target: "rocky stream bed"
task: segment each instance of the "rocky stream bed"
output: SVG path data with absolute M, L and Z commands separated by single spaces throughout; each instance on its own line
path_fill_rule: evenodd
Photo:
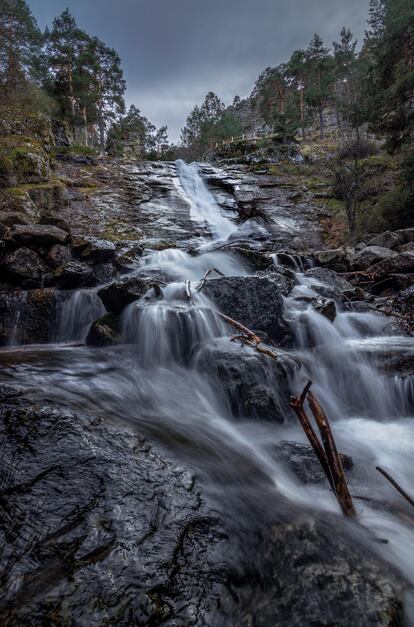
M 276 176 L 249 173 L 244 166 L 172 163 L 101 163 L 95 165 L 69 162 L 59 165 L 68 185 L 60 201 L 38 210 L 3 211 L 0 215 L 0 361 L 0 423 L 2 455 L 0 465 L 0 618 L 3 625 L 289 626 L 320 625 L 360 626 L 413 624 L 414 512 L 374 468 L 381 463 L 410 491 L 414 489 L 414 319 L 414 229 L 382 234 L 357 246 L 328 250 L 324 245 L 320 211 L 305 190 L 292 190 Z M 289 403 L 310 378 L 333 426 L 357 512 L 356 520 L 345 520 Z M 228 316 L 260 335 L 264 346 L 278 355 L 276 361 L 244 344 L 220 314 Z

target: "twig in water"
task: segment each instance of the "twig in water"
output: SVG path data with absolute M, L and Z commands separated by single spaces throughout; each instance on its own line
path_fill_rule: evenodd
M 408 493 L 403 490 L 403 489 L 384 469 L 377 465 L 376 470 L 382 474 L 393 486 L 407 501 L 413 508 L 414 506 L 414 499 L 408 495 Z
M 196 289 L 197 292 L 202 290 L 203 289 L 207 279 L 210 274 L 214 272 L 221 276 L 225 276 L 224 274 L 215 268 L 209 268 L 211 269 L 207 270 L 202 280 Z

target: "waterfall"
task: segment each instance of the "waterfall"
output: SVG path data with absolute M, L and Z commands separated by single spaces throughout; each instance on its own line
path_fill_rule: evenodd
M 213 241 L 226 240 L 237 228 L 230 219 L 224 216 L 213 195 L 209 190 L 200 174 L 198 165 L 196 163 L 188 164 L 179 159 L 176 163 L 184 198 L 190 206 L 191 216 L 193 220 L 206 222 L 213 236 Z
M 21 328 L 26 309 L 28 293 L 27 291 L 22 291 L 18 292 L 11 292 L 9 295 L 3 294 L 2 298 L 7 299 L 7 308 L 10 312 L 9 315 L 11 318 L 10 322 L 11 330 L 7 343 L 8 346 L 15 346 L 20 344 L 21 338 L 22 328 Z
M 105 313 L 105 308 L 97 294 L 95 289 L 79 289 L 72 292 L 56 292 L 57 308 L 57 317 L 55 325 L 55 340 L 59 342 L 76 341 L 83 342 L 86 338 L 92 323 Z

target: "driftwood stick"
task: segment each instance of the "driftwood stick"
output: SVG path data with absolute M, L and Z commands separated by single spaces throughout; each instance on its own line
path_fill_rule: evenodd
M 240 341 L 242 345 L 247 345 L 253 348 L 258 352 L 262 354 L 266 355 L 276 361 L 278 356 L 275 352 L 263 346 L 259 343 L 257 343 L 244 334 L 235 336 L 230 339 L 231 342 Z
M 318 438 L 312 426 L 304 408 L 304 403 L 305 401 L 312 383 L 310 380 L 305 387 L 302 393 L 299 397 L 292 398 L 290 403 L 297 416 L 306 435 L 320 463 L 333 490 L 335 491 L 333 480 L 327 457 L 323 447 Z
M 226 322 L 235 328 L 252 341 L 258 345 L 262 343 L 262 339 L 246 327 L 240 323 L 220 312 L 217 312 L 217 315 L 223 319 Z
M 393 486 L 407 501 L 413 508 L 414 506 L 414 499 L 408 495 L 408 494 L 384 469 L 377 465 L 376 470 L 380 472 Z
M 355 516 L 356 514 L 350 493 L 349 492 L 344 472 L 341 458 L 338 452 L 333 434 L 327 417 L 319 403 L 312 393 L 308 392 L 308 401 L 312 412 L 319 429 L 333 481 L 335 494 L 345 516 Z
M 225 276 L 222 272 L 215 268 L 211 268 L 206 271 L 202 280 L 196 289 L 196 291 L 200 291 L 203 289 L 207 279 L 210 274 L 214 272 L 220 276 Z

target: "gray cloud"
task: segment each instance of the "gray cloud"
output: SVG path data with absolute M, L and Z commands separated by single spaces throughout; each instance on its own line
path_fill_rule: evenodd
M 33 0 L 28 1 L 42 28 L 68 5 L 81 27 L 103 39 L 120 52 L 128 85 L 127 102 L 136 104 L 151 121 L 158 125 L 167 124 L 172 138 L 176 140 L 189 112 L 204 96 L 207 91 L 213 90 L 228 104 L 236 93 L 243 97 L 249 94 L 260 71 L 270 65 L 275 65 L 287 59 L 294 49 L 306 46 L 315 32 L 319 33 L 330 46 L 343 25 L 347 25 L 361 41 L 365 29 L 368 10 L 368 0 L 283 0 L 163 0 Z

